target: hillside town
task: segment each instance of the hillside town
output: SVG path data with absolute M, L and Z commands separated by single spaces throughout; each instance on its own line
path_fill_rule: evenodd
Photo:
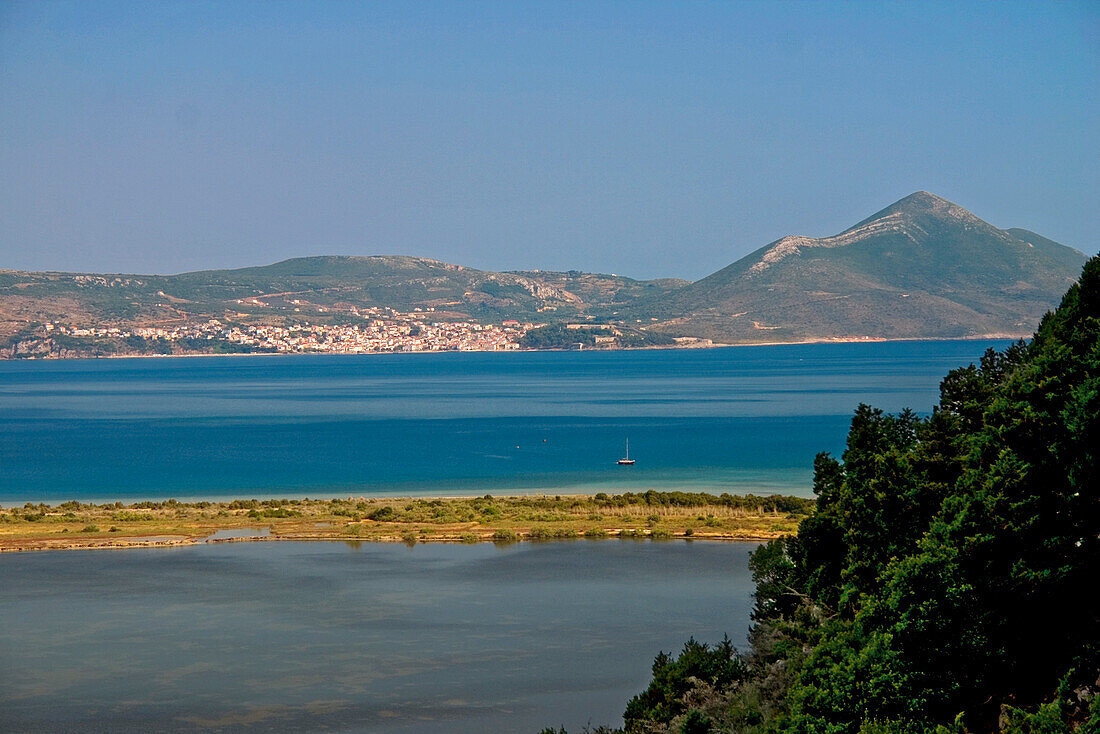
M 47 322 L 24 345 L 35 352 L 55 353 L 87 346 L 115 346 L 118 353 L 317 353 L 356 354 L 380 352 L 475 351 L 502 351 L 519 349 L 522 336 L 539 325 L 508 320 L 500 324 L 482 324 L 470 321 L 425 321 L 420 313 L 402 314 L 393 311 L 388 318 L 376 318 L 353 324 L 322 324 L 296 323 L 286 326 L 259 324 L 225 323 L 217 319 L 171 326 L 121 327 L 83 327 Z

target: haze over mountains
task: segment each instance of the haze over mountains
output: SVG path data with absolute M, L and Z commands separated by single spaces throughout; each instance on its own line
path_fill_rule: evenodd
M 1078 276 L 1086 255 L 1023 229 L 999 230 L 959 206 L 926 192 L 916 192 L 832 238 L 783 237 L 695 283 L 672 279 L 639 281 L 619 276 L 577 272 L 490 272 L 423 258 L 399 256 L 298 258 L 266 266 L 170 275 L 113 275 L 0 271 L 0 337 L 10 337 L 47 321 L 86 325 L 153 325 L 208 318 L 236 321 L 329 321 L 356 317 L 361 308 L 432 309 L 437 319 L 622 322 L 671 335 L 709 338 L 724 344 L 843 339 L 962 338 L 996 335 L 1027 336 Z

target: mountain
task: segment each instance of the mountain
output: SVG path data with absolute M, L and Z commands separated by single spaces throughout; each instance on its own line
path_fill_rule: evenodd
M 19 333 L 36 324 L 51 321 L 80 326 L 161 325 L 214 318 L 238 321 L 309 321 L 317 323 L 353 317 L 361 309 L 388 307 L 403 311 L 432 310 L 438 320 L 471 319 L 496 322 L 506 318 L 552 320 L 609 316 L 620 306 L 648 297 L 657 299 L 687 283 L 676 279 L 640 281 L 618 276 L 578 272 L 489 272 L 420 257 L 392 256 L 353 257 L 323 256 L 292 259 L 265 266 L 164 275 L 100 274 L 0 270 L 0 338 Z
M 784 237 L 695 283 L 674 279 L 641 281 L 614 275 L 547 271 L 499 272 L 479 270 L 426 258 L 398 256 L 296 258 L 265 266 L 164 275 L 96 274 L 0 270 L 0 342 L 9 343 L 25 338 L 46 322 L 88 327 L 168 326 L 214 318 L 234 323 L 353 323 L 372 317 L 365 309 L 387 307 L 403 311 L 431 311 L 433 320 L 526 321 L 549 323 L 584 320 L 615 322 L 672 336 L 708 337 L 722 344 L 844 339 L 956 338 L 1029 334 L 1075 278 L 1085 260 L 1084 254 L 1023 229 L 1000 230 L 955 204 L 926 192 L 918 191 L 839 234 L 828 238 Z
M 669 334 L 708 337 L 725 343 L 744 343 L 867 338 L 962 338 L 995 335 L 1026 336 L 1075 279 L 1086 259 L 1083 253 L 1022 229 L 1000 230 L 952 202 L 923 191 L 906 197 L 835 236 L 823 238 L 790 236 L 777 240 L 709 276 L 665 296 L 640 302 L 637 309 L 662 318 L 653 328 Z

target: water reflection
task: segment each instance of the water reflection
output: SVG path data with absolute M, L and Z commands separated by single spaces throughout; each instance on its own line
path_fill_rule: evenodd
M 206 541 L 211 541 L 226 540 L 244 538 L 253 538 L 268 537 L 270 534 L 270 528 L 266 527 L 262 528 L 246 527 L 242 528 L 226 529 L 218 530 L 203 539 Z
M 580 729 L 587 721 L 617 723 L 626 700 L 644 686 L 654 653 L 679 647 L 689 636 L 707 640 L 745 637 L 751 601 L 747 543 L 554 543 L 510 545 L 374 544 L 350 542 L 220 543 L 159 550 L 14 554 L 0 558 L 0 577 L 20 580 L 0 587 L 0 731 L 284 731 L 427 732 L 536 731 L 550 725 Z

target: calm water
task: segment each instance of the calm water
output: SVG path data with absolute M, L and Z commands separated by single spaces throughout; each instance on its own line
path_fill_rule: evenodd
M 950 369 L 976 360 L 988 345 L 1003 347 L 1004 342 L 910 342 L 759 347 L 686 351 L 270 357 L 0 362 L 0 502 L 305 495 L 326 497 L 375 493 L 428 494 L 540 491 L 613 491 L 680 488 L 711 491 L 808 493 L 812 457 L 820 450 L 841 451 L 850 414 L 860 400 L 893 411 L 908 407 L 927 412 L 936 400 L 938 380 Z M 637 464 L 628 470 L 615 465 L 628 437 Z
M 725 633 L 740 644 L 747 632 L 752 586 L 746 563 L 754 544 L 616 541 L 491 546 L 346 544 L 313 542 L 223 544 L 173 549 L 4 554 L 0 561 L 0 731 L 26 732 L 293 731 L 433 733 L 533 732 L 561 724 L 576 732 L 586 723 L 619 723 L 626 701 L 645 686 L 653 656 L 661 649 L 679 649 L 689 636 L 716 642 Z
M 495 546 L 280 543 L 216 544 L 185 548 L 0 555 L 0 731 L 111 731 L 534 732 L 546 726 L 617 723 L 627 699 L 645 685 L 654 653 L 680 647 L 686 638 L 744 640 L 753 590 L 746 563 L 753 544 L 605 541 Z M 850 413 L 861 400 L 889 410 L 930 410 L 943 373 L 977 358 L 988 343 L 942 342 L 635 352 L 403 355 L 363 357 L 123 360 L 0 363 L 0 502 L 247 496 L 671 489 L 808 492 L 812 457 L 819 450 L 841 450 Z M 628 437 L 635 467 L 615 466 Z

